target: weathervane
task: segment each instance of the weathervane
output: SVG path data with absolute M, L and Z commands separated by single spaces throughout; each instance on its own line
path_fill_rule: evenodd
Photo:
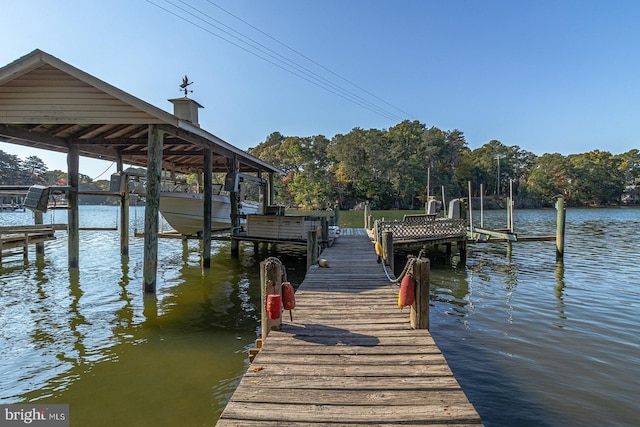
M 180 86 L 181 90 L 185 91 L 184 92 L 185 97 L 187 97 L 188 92 L 193 92 L 192 90 L 188 90 L 187 87 L 192 84 L 193 84 L 193 82 L 189 82 L 188 79 L 187 75 L 185 75 L 183 79 L 182 83 Z

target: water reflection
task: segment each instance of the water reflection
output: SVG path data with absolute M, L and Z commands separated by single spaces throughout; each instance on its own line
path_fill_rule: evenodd
M 84 365 L 87 358 L 87 349 L 84 343 L 85 336 L 81 329 L 84 326 L 90 327 L 91 325 L 80 311 L 80 301 L 83 295 L 82 289 L 80 285 L 80 272 L 72 268 L 69 272 L 69 294 L 71 298 L 69 309 L 68 321 L 69 329 L 74 340 L 73 347 L 75 351 L 75 357 L 70 358 L 76 367 Z
M 556 308 L 558 312 L 558 318 L 562 321 L 566 320 L 567 318 L 565 314 L 565 304 L 564 300 L 565 282 L 564 276 L 565 272 L 563 259 L 556 259 L 556 267 L 554 271 L 555 281 L 556 279 L 556 285 L 554 288 L 554 294 L 557 301 Z M 560 328 L 564 328 L 564 322 L 557 322 L 553 324 Z

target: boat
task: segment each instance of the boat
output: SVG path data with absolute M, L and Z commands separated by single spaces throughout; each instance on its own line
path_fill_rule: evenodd
M 339 227 L 337 226 L 329 226 L 328 229 L 328 238 L 331 242 L 332 241 L 336 239 L 340 236 L 341 231 Z
M 160 193 L 159 211 L 171 227 L 181 234 L 188 236 L 195 235 L 203 231 L 204 196 L 202 193 L 180 192 L 167 191 Z M 230 197 L 221 193 L 222 185 L 216 184 L 213 188 L 211 222 L 211 228 L 215 231 L 228 230 L 231 226 L 231 206 Z M 259 213 L 259 204 L 251 201 L 244 201 L 239 204 L 239 214 L 244 215 L 255 214 Z

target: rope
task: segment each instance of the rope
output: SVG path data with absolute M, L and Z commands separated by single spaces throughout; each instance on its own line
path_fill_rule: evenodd
M 423 248 L 419 253 L 417 257 L 413 257 L 409 259 L 400 275 L 395 279 L 391 278 L 387 270 L 384 260 L 382 262 L 383 269 L 388 280 L 392 283 L 394 283 L 399 286 L 398 283 L 402 281 L 403 277 L 408 273 L 411 268 L 412 270 L 414 263 L 415 265 L 416 260 L 422 258 L 424 251 Z
M 93 177 L 93 181 L 95 181 L 103 175 L 113 166 L 115 162 L 112 162 L 105 171 L 100 174 L 94 178 Z

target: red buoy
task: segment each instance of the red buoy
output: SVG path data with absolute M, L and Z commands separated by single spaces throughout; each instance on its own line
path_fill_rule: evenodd
M 282 294 L 283 308 L 286 310 L 291 310 L 295 308 L 295 299 L 294 288 L 290 282 L 282 282 Z
M 410 306 L 413 304 L 415 295 L 415 283 L 413 279 L 412 275 L 408 274 L 402 280 L 398 297 L 398 305 L 401 307 Z
M 266 309 L 268 313 L 269 319 L 276 320 L 280 318 L 281 311 L 282 301 L 281 295 L 277 294 L 268 294 L 266 304 Z

